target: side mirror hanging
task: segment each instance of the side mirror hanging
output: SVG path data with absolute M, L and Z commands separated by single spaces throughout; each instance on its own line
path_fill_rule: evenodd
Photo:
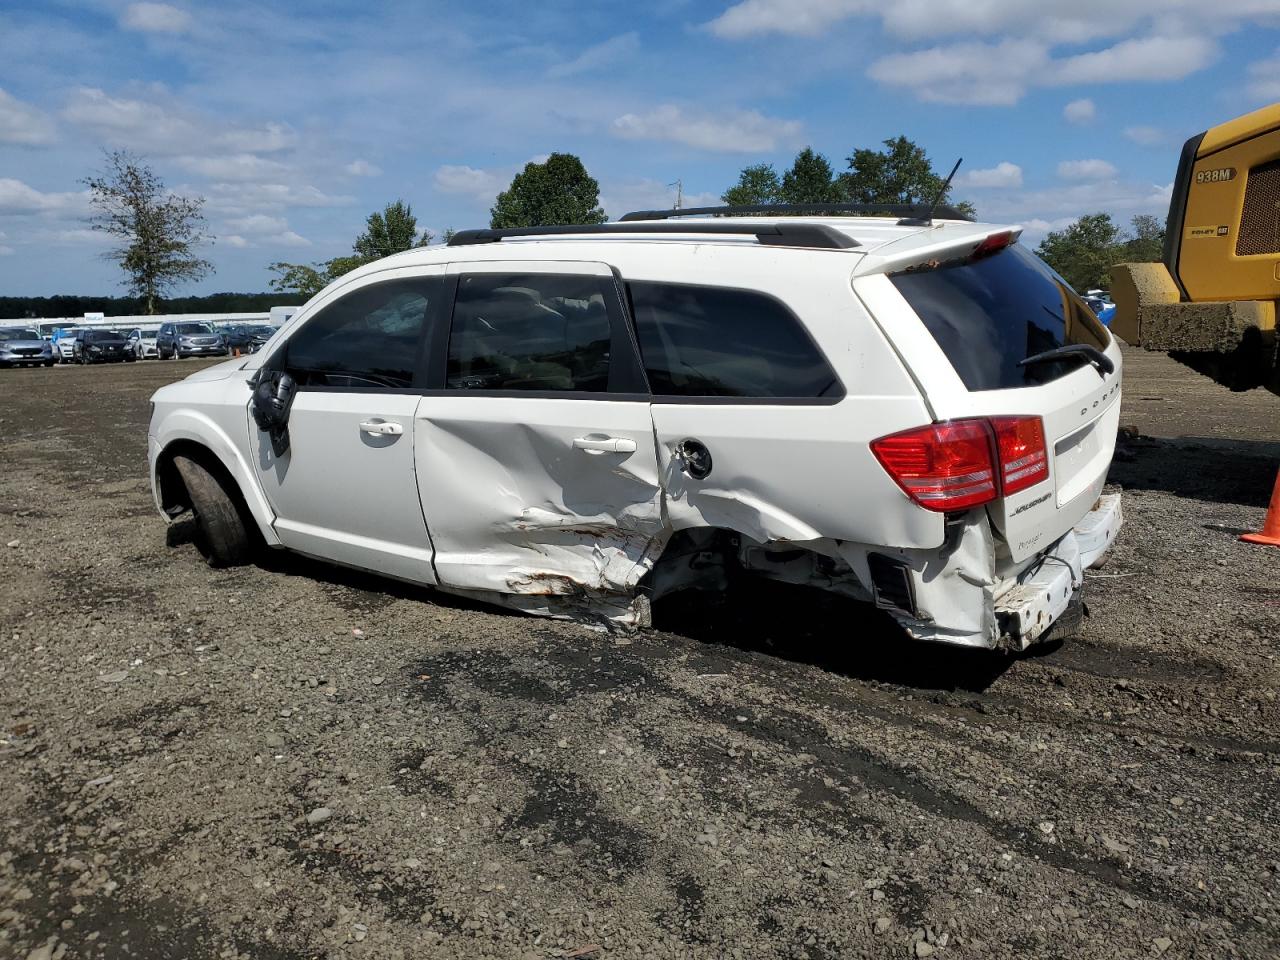
M 297 389 L 296 382 L 288 372 L 262 369 L 255 380 L 251 406 L 254 419 L 258 427 L 270 436 L 274 452 L 279 456 L 289 448 L 288 429 L 289 414 Z

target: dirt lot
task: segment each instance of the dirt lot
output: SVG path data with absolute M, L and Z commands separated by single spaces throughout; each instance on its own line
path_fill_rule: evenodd
M 1259 526 L 1280 451 L 1280 397 L 1230 394 L 1161 358 L 1130 354 L 1125 421 L 1143 434 L 1124 443 L 1111 479 L 1123 488 L 1127 525 L 1109 565 L 1089 578 L 1086 639 L 1015 660 L 913 646 L 859 609 L 799 591 L 758 590 L 716 609 L 674 606 L 658 612 L 667 628 L 626 641 L 570 625 L 511 616 L 309 562 L 276 557 L 268 566 L 214 572 L 154 514 L 144 473 L 147 398 L 156 385 L 197 368 L 193 362 L 0 372 L 0 957 L 30 958 L 577 957 L 1273 957 L 1280 953 L 1280 551 L 1239 545 L 1233 532 Z

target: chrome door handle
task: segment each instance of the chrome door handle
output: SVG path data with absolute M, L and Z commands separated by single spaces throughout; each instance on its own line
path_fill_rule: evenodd
M 634 440 L 627 438 L 620 438 L 597 435 L 584 436 L 573 439 L 573 447 L 591 453 L 634 453 L 637 449 L 637 445 Z
M 403 432 L 402 424 L 378 420 L 366 420 L 359 424 L 361 431 L 374 436 L 400 436 Z

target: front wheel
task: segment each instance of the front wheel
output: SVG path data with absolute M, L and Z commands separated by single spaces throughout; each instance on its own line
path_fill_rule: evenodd
M 53 366 L 55 361 L 52 359 L 48 359 L 50 360 L 44 361 L 43 365 L 47 368 Z
M 176 456 L 173 462 L 188 491 L 196 526 L 195 545 L 210 567 L 238 566 L 250 562 L 253 542 L 233 495 L 216 476 L 195 460 L 182 456 Z

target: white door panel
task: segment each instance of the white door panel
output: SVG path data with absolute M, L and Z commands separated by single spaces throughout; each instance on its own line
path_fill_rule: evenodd
M 440 582 L 452 588 L 547 596 L 629 592 L 646 572 L 645 559 L 663 524 L 649 405 L 644 402 L 508 396 L 475 396 L 462 392 L 422 397 L 414 425 L 417 466 L 423 509 L 431 527 Z
M 277 515 L 275 528 L 283 544 L 302 553 L 430 585 L 436 581 L 431 565 L 432 549 L 418 496 L 413 453 L 413 418 L 420 396 L 406 393 L 300 391 L 296 395 L 289 417 L 289 449 L 277 456 L 270 438 L 250 420 L 249 427 L 257 442 L 256 467 L 266 496 Z

